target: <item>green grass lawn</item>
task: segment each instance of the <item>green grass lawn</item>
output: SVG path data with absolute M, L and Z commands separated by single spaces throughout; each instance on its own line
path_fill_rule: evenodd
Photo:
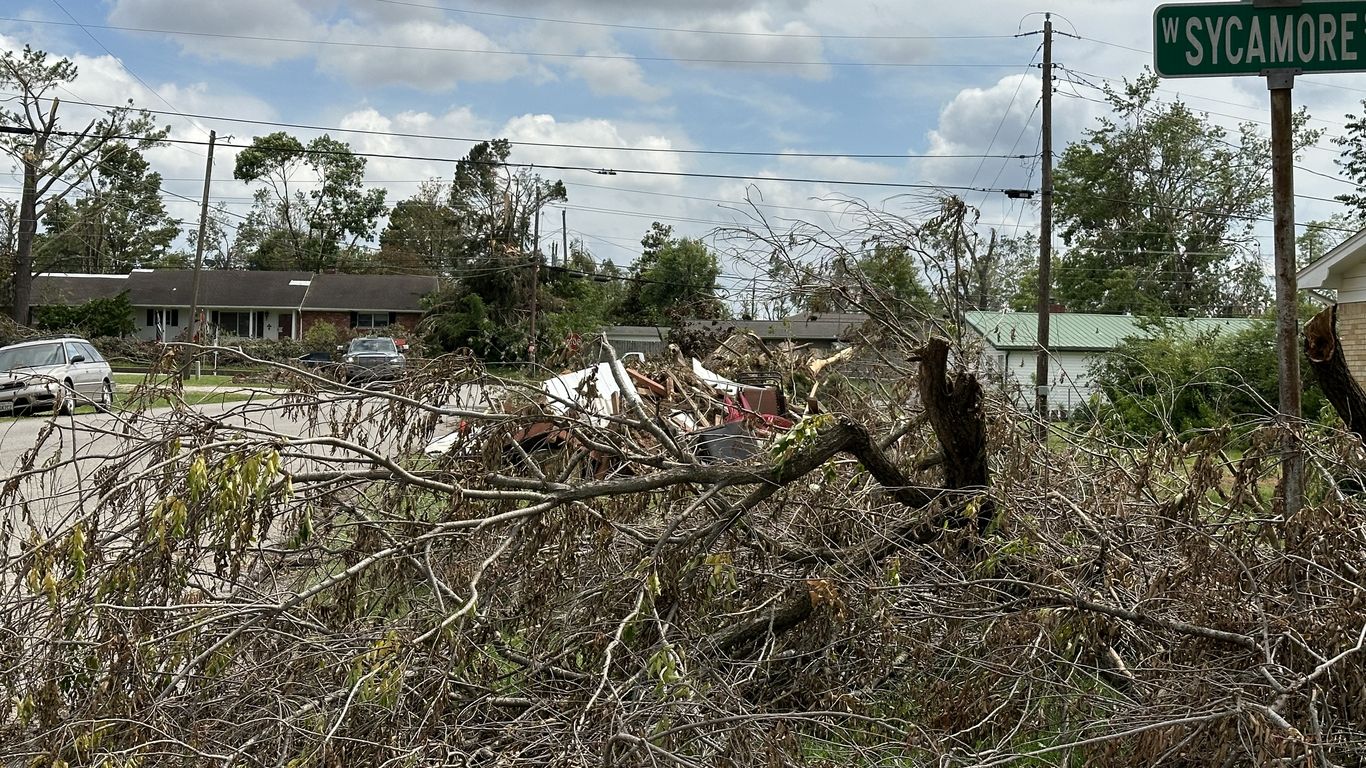
M 232 385 L 234 377 L 226 375 L 210 375 L 206 374 L 198 377 L 189 377 L 184 384 L 195 386 L 225 386 Z M 148 376 L 140 373 L 121 373 L 117 372 L 112 375 L 117 385 L 136 385 L 148 382 Z M 152 377 L 150 383 L 158 386 L 167 384 L 170 379 L 169 375 L 162 374 Z

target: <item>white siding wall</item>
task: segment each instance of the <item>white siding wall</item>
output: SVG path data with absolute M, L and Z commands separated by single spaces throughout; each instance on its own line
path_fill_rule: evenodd
M 147 325 L 147 313 L 149 309 L 155 313 L 154 320 L 165 317 L 163 340 L 174 340 L 189 327 L 189 306 L 158 308 L 138 306 L 134 308 L 135 335 L 138 339 L 153 341 L 158 339 L 156 324 Z M 265 312 L 263 328 L 256 329 L 256 337 L 277 341 L 280 337 L 279 318 L 281 314 L 294 314 L 287 310 L 270 310 Z M 212 323 L 213 312 L 230 312 L 253 313 L 252 326 L 260 319 L 254 314 L 263 310 L 208 307 L 203 309 L 203 316 L 208 324 L 206 331 L 209 335 L 208 342 L 212 343 L 214 330 Z M 223 341 L 236 337 L 226 332 L 222 332 L 219 337 Z M 171 310 L 176 310 L 176 324 L 171 324 L 172 314 Z M 297 317 L 292 324 L 297 327 Z
M 135 328 L 134 336 L 141 340 L 154 341 L 158 339 L 156 322 L 163 322 L 163 340 L 174 340 L 188 327 L 189 307 L 153 307 L 135 306 L 133 312 L 133 317 Z M 149 326 L 147 314 L 150 309 L 154 313 L 153 324 Z M 171 319 L 177 320 L 179 324 L 170 324 Z
M 1051 412 L 1069 415 L 1088 400 L 1095 390 L 1090 368 L 1098 352 L 1055 351 L 1050 359 L 1049 374 L 1050 383 L 1049 402 Z M 983 353 L 983 371 L 989 372 L 991 381 L 1002 387 L 1008 396 L 1023 407 L 1028 407 L 1033 403 L 1036 357 L 1034 351 L 1020 350 L 1003 351 L 986 344 Z

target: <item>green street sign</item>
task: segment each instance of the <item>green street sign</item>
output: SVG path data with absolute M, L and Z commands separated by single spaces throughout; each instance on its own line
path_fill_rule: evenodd
M 1154 13 L 1154 69 L 1161 77 L 1199 77 L 1256 74 L 1269 70 L 1297 69 L 1305 73 L 1366 71 L 1366 1 L 1329 0 L 1290 7 L 1255 7 L 1251 2 L 1203 4 L 1169 4 L 1159 6 Z

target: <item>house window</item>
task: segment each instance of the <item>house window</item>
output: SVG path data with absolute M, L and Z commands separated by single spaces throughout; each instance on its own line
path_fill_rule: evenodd
M 357 312 L 355 316 L 354 328 L 373 329 L 382 328 L 390 325 L 390 313 L 377 313 Z
M 169 309 L 156 309 L 150 308 L 146 310 L 146 326 L 179 327 L 179 320 L 178 309 L 173 308 Z
M 245 311 L 219 311 L 213 314 L 217 317 L 214 321 L 221 335 L 245 338 L 259 338 L 263 337 L 264 313 L 256 313 L 259 317 L 253 319 L 253 313 Z

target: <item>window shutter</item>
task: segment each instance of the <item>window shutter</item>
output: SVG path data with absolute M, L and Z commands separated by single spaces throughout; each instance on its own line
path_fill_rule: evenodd
M 178 309 L 171 309 L 171 319 L 169 325 L 175 327 L 179 327 L 180 323 L 179 322 Z
M 350 328 L 355 329 L 358 325 L 358 312 L 352 311 L 350 314 Z
M 210 312 L 210 322 L 215 325 L 218 325 L 220 321 L 220 317 L 219 312 L 215 310 Z
M 155 314 L 153 309 L 149 308 L 146 311 L 146 326 L 150 327 L 155 325 Z
M 397 324 L 398 312 L 388 312 L 388 325 L 392 326 Z

